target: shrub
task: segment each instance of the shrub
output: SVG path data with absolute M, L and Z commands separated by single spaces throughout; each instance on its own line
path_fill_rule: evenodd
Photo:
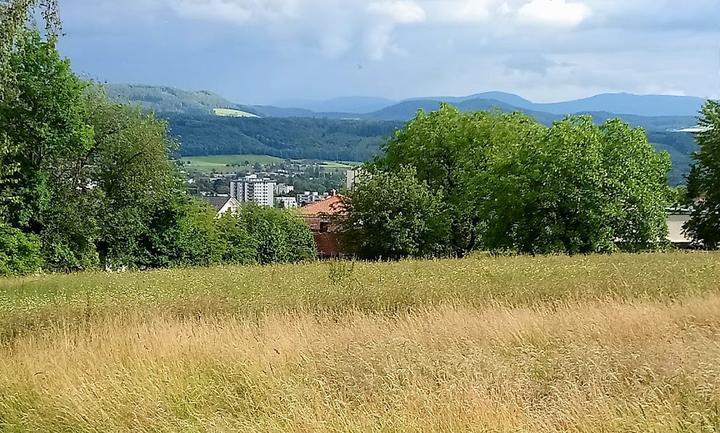
M 41 252 L 40 241 L 37 236 L 26 234 L 19 230 L 5 225 L 0 224 L 0 276 L 21 275 L 29 274 L 40 270 L 43 263 Z
M 242 206 L 237 216 L 240 225 L 247 231 L 255 248 L 255 261 L 260 264 L 297 262 L 314 258 L 316 254 L 314 239 L 310 230 L 300 217 L 290 211 L 272 208 L 261 207 L 254 205 Z

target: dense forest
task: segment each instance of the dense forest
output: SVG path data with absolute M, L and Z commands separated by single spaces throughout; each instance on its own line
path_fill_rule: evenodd
M 382 144 L 392 137 L 395 131 L 403 127 L 406 122 L 392 121 L 338 120 L 322 118 L 250 118 L 246 119 L 199 115 L 168 113 L 161 115 L 168 120 L 171 133 L 179 142 L 181 156 L 200 156 L 234 154 L 252 154 L 276 156 L 281 158 L 356 161 L 366 161 L 377 155 Z M 669 178 L 670 184 L 677 185 L 684 183 L 696 146 L 693 135 L 662 130 L 647 130 L 649 140 L 658 150 L 669 152 L 673 165 Z M 611 116 L 592 116 L 596 122 L 605 122 Z M 654 122 L 672 122 L 672 119 L 654 118 Z M 638 122 L 628 121 L 631 125 L 648 128 Z M 548 125 L 552 122 L 540 122 Z
M 255 154 L 276 156 L 281 158 L 360 161 L 368 160 L 378 152 L 381 144 L 403 125 L 403 122 L 358 121 L 354 120 L 338 120 L 318 118 L 257 118 L 243 119 L 202 115 L 190 115 L 169 113 L 163 116 L 168 119 L 171 132 L 181 144 L 180 152 L 185 156 L 200 156 L 230 154 Z

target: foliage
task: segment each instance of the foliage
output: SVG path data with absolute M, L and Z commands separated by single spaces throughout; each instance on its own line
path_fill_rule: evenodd
M 244 236 L 243 229 L 252 240 L 251 245 L 255 245 L 255 262 L 260 264 L 297 262 L 311 259 L 316 256 L 316 251 L 314 239 L 308 227 L 301 218 L 291 211 L 279 209 L 262 207 L 254 205 L 246 205 L 241 208 L 236 217 L 239 222 L 237 226 L 241 231 L 239 236 Z
M 451 106 L 444 104 L 440 110 L 427 114 L 422 112 L 383 147 L 385 154 L 374 163 L 379 169 L 385 171 L 396 171 L 407 165 L 415 168 L 419 180 L 426 183 L 433 192 L 443 192 L 445 205 L 445 221 L 449 228 L 451 236 L 448 245 L 452 254 L 461 255 L 478 247 L 481 218 L 477 197 L 478 192 L 473 191 L 471 182 L 475 176 L 482 176 L 496 160 L 499 166 L 527 135 L 543 128 L 522 114 L 505 114 L 498 112 L 483 112 L 464 114 Z
M 72 72 L 67 61 L 60 58 L 52 41 L 42 41 L 37 32 L 26 31 L 19 38 L 18 45 L 10 57 L 9 64 L 14 72 L 14 89 L 17 93 L 15 98 L 1 98 L 0 103 L 0 130 L 5 131 L 5 138 L 13 147 L 5 156 L 16 169 L 4 184 L 2 196 L 9 198 L 4 211 L 5 221 L 11 225 L 37 235 L 42 239 L 47 263 L 50 267 L 63 270 L 82 269 L 94 266 L 98 262 L 92 251 L 95 233 L 92 222 L 87 222 L 84 216 L 95 192 L 89 188 L 89 174 L 85 156 L 92 146 L 93 130 L 86 122 L 86 112 L 82 94 L 86 86 Z
M 43 261 L 41 253 L 41 246 L 40 241 L 36 236 L 26 234 L 19 230 L 0 223 L 0 276 L 17 275 L 23 275 L 32 273 L 37 271 L 41 268 Z
M 250 229 L 247 222 L 242 220 L 236 215 L 228 213 L 218 219 L 217 224 L 219 240 L 224 244 L 223 249 L 222 262 L 230 264 L 244 265 L 257 263 L 258 255 L 258 239 L 250 233 Z
M 245 154 L 268 155 L 285 159 L 302 159 L 362 161 L 369 159 L 376 154 L 381 143 L 398 128 L 402 126 L 402 122 L 384 122 L 349 120 L 339 120 L 316 118 L 232 118 L 207 115 L 197 115 L 162 113 L 169 121 L 171 133 L 183 144 L 180 151 L 183 156 L 200 156 L 234 154 Z
M 138 265 L 142 268 L 205 266 L 220 263 L 223 252 L 215 223 L 215 212 L 205 203 L 179 193 L 165 195 L 153 205 L 147 224 L 148 230 L 141 235 L 139 242 L 141 249 Z
M 6 62 L 18 45 L 18 39 L 22 39 L 28 21 L 39 13 L 42 17 L 45 24 L 45 33 L 49 39 L 55 39 L 60 29 L 60 22 L 57 7 L 57 0 L 0 0 L 0 94 L 6 95 L 8 91 L 12 91 L 15 70 Z
M 450 249 L 452 253 L 460 255 L 479 248 L 530 253 L 585 253 L 614 251 L 618 240 L 623 247 L 635 250 L 660 247 L 666 241 L 665 209 L 671 197 L 666 178 L 670 165 L 666 155 L 655 153 L 642 130 L 632 128 L 618 120 L 610 120 L 597 127 L 589 116 L 569 117 L 547 129 L 525 115 L 488 112 L 464 114 L 445 104 L 439 111 L 429 114 L 421 113 L 385 146 L 385 155 L 375 162 L 375 168 L 387 172 L 396 172 L 409 165 L 415 168 L 419 181 L 426 182 L 432 192 L 444 196 L 445 220 L 451 229 Z M 388 204 L 378 202 L 374 210 L 381 212 Z
M 508 165 L 494 165 L 478 177 L 477 196 L 483 198 L 479 206 L 480 212 L 493 217 L 485 223 L 484 247 L 493 250 L 504 249 L 529 253 L 592 253 L 614 251 L 618 240 L 621 247 L 636 250 L 657 248 L 663 244 L 667 235 L 666 211 L 671 196 L 666 179 L 670 164 L 665 155 L 655 154 L 642 130 L 634 129 L 618 120 L 609 121 L 599 127 L 594 125 L 589 117 L 577 117 L 558 122 L 541 135 L 520 146 Z
M 202 266 L 226 262 L 233 263 L 294 261 L 314 257 L 314 244 L 308 228 L 299 220 L 287 214 L 262 211 L 247 211 L 249 223 L 233 225 L 216 220 L 214 211 L 205 202 L 188 197 L 176 166 L 169 158 L 178 146 L 169 136 L 166 122 L 137 108 L 110 103 L 101 88 L 81 81 L 70 69 L 69 62 L 60 57 L 53 41 L 44 41 L 36 31 L 27 30 L 12 51 L 9 62 L 15 74 L 14 87 L 17 97 L 0 99 L 0 131 L 5 131 L 3 151 L 0 156 L 5 176 L 0 184 L 3 221 L 12 232 L 12 245 L 35 245 L 19 235 L 42 244 L 43 264 L 48 270 L 66 272 L 104 267 L 109 269 Z M 32 263 L 19 252 L 8 251 L 3 260 L 10 273 L 33 271 L 33 266 L 20 266 L 16 263 Z
M 444 219 L 445 213 L 442 190 L 435 192 L 431 191 L 426 182 L 417 181 L 415 168 L 402 167 L 396 172 L 391 173 L 379 171 L 372 173 L 351 192 L 345 202 L 348 215 L 342 219 L 344 231 L 343 241 L 353 253 L 363 258 L 380 258 L 396 260 L 405 257 L 428 257 L 447 254 L 449 228 Z
M 166 123 L 137 109 L 108 102 L 101 91 L 93 90 L 86 95 L 89 121 L 95 132 L 93 148 L 88 157 L 94 183 L 100 192 L 97 219 L 100 227 L 97 241 L 98 251 L 104 265 L 112 267 L 132 266 L 138 264 L 146 266 L 153 261 L 143 240 L 151 236 L 153 215 L 168 206 L 168 197 L 183 195 L 174 165 L 169 161 L 169 154 L 176 148 L 176 143 L 168 138 Z
M 705 130 L 697 134 L 699 149 L 694 155 L 695 163 L 688 182 L 688 193 L 694 197 L 700 199 L 686 228 L 689 234 L 697 241 L 712 249 L 720 248 L 720 103 L 716 101 L 708 101 L 703 108 L 700 125 Z
M 60 23 L 57 12 L 57 0 L 0 0 L 0 104 L 4 104 L 17 98 L 19 92 L 16 85 L 17 72 L 11 64 L 11 59 L 18 48 L 18 45 L 22 46 L 26 33 L 26 23 L 39 12 L 45 23 L 45 31 L 48 39 L 54 39 L 59 31 Z M 6 131 L 0 128 L 0 217 L 7 212 L 6 206 L 9 201 L 19 199 L 11 195 L 5 186 L 12 182 L 12 177 L 18 170 L 17 164 L 7 156 L 18 149 L 16 144 L 12 142 Z

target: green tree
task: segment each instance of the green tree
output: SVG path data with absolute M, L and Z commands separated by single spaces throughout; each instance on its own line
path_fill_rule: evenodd
M 0 276 L 23 275 L 32 273 L 38 271 L 42 267 L 43 261 L 41 253 L 41 245 L 40 241 L 36 236 L 26 234 L 19 230 L 0 223 Z
M 245 223 L 232 213 L 228 213 L 217 219 L 218 234 L 219 238 L 222 243 L 222 262 L 228 264 L 236 264 L 241 265 L 257 263 L 258 256 L 257 252 L 258 250 L 257 239 L 252 236 Z
M 298 262 L 316 257 L 316 249 L 314 239 L 310 230 L 301 218 L 291 211 L 252 205 L 246 205 L 241 207 L 236 217 L 247 232 L 252 240 L 250 244 L 255 247 L 255 262 L 261 264 Z
M 207 266 L 220 263 L 222 258 L 223 250 L 215 220 L 215 212 L 208 204 L 183 194 L 179 190 L 177 194 L 169 193 L 160 198 L 154 203 L 146 224 L 148 230 L 140 235 L 138 242 L 139 250 L 134 266 L 141 268 L 155 268 L 201 266 Z
M 4 158 L 13 168 L 13 174 L 5 179 L 0 196 L 8 198 L 3 216 L 10 225 L 41 237 L 48 266 L 59 270 L 82 269 L 94 266 L 97 262 L 94 246 L 95 226 L 82 215 L 87 215 L 92 202 L 89 172 L 83 164 L 84 156 L 93 145 L 93 129 L 87 124 L 83 95 L 86 85 L 73 74 L 67 61 L 60 58 L 53 40 L 43 42 L 36 31 L 25 31 L 20 35 L 7 63 L 14 72 L 14 99 L 6 96 L 0 99 L 0 131 L 4 131 L 4 140 L 11 145 Z
M 342 218 L 345 245 L 359 257 L 372 259 L 381 258 L 394 260 L 406 257 L 428 257 L 448 254 L 452 252 L 448 247 L 449 227 L 446 223 L 445 209 L 442 192 L 432 192 L 426 183 L 417 180 L 415 168 L 401 167 L 396 173 L 377 171 L 361 182 L 349 194 L 345 203 L 347 215 Z
M 177 144 L 169 138 L 166 123 L 149 114 L 143 113 L 139 108 L 120 105 L 108 102 L 101 88 L 93 87 L 87 94 L 85 101 L 88 114 L 88 121 L 95 133 L 92 148 L 84 159 L 86 166 L 90 169 L 92 181 L 99 194 L 97 218 L 99 227 L 97 246 L 102 263 L 110 267 L 133 266 L 137 260 L 146 261 L 147 254 L 140 242 L 153 228 L 148 225 L 155 208 L 169 195 L 184 195 L 177 171 L 169 158 L 170 152 L 176 149 Z
M 720 104 L 716 101 L 708 101 L 702 109 L 700 123 L 703 131 L 697 134 L 696 139 L 699 145 L 699 150 L 694 154 L 695 164 L 688 180 L 688 192 L 696 198 L 700 198 L 686 227 L 687 232 L 698 242 L 710 249 L 717 249 L 720 244 Z
M 569 117 L 547 128 L 523 114 L 494 112 L 462 113 L 444 104 L 436 113 L 421 113 L 384 146 L 385 154 L 374 162 L 373 167 L 381 172 L 396 173 L 404 166 L 413 167 L 418 181 L 425 182 L 432 194 L 442 194 L 444 209 L 443 216 L 450 230 L 448 245 L 453 254 L 461 255 L 475 249 L 506 250 L 527 253 L 585 253 L 614 251 L 619 246 L 633 251 L 664 246 L 667 232 L 665 209 L 671 197 L 667 182 L 670 163 L 667 155 L 655 153 L 642 129 L 633 129 L 619 120 L 611 120 L 598 127 L 589 116 Z M 388 204 L 380 202 L 374 209 L 381 213 Z M 404 250 L 405 256 L 415 254 Z
M 17 46 L 18 41 L 26 30 L 27 23 L 39 12 L 45 24 L 45 32 L 48 39 L 55 39 L 60 29 L 60 22 L 57 5 L 57 0 L 0 0 L 0 94 L 7 95 L 13 84 L 15 70 L 9 66 L 7 61 Z
M 462 113 L 450 105 L 443 104 L 439 110 L 428 114 L 421 112 L 404 128 L 400 130 L 384 147 L 384 155 L 377 159 L 374 165 L 384 171 L 394 172 L 407 165 L 415 168 L 419 181 L 426 182 L 431 191 L 444 194 L 445 221 L 450 230 L 449 246 L 454 255 L 462 255 L 479 247 L 481 233 L 484 229 L 482 220 L 487 215 L 477 207 L 482 204 L 484 192 L 476 187 L 483 184 L 482 178 L 491 166 L 501 166 L 512 161 L 517 148 L 530 141 L 542 131 L 542 126 L 523 114 L 494 112 Z
M 18 40 L 23 43 L 27 30 L 27 24 L 35 13 L 39 12 L 44 19 L 46 26 L 46 34 L 49 39 L 54 39 L 60 29 L 60 22 L 58 17 L 56 0 L 0 0 L 0 105 L 17 99 L 19 91 L 16 87 L 16 76 L 17 72 L 12 66 L 10 61 L 18 46 Z M 10 202 L 20 200 L 11 194 L 12 190 L 6 187 L 12 182 L 12 177 L 18 170 L 17 164 L 7 156 L 17 150 L 16 144 L 11 141 L 7 131 L 0 128 L 0 218 L 7 213 L 6 205 Z
M 665 210 L 671 196 L 667 181 L 670 164 L 667 155 L 655 153 L 642 130 L 634 129 L 616 119 L 599 126 L 594 125 L 589 116 L 567 118 L 517 147 L 506 163 L 494 164 L 478 177 L 477 189 L 484 228 L 482 245 L 489 250 L 508 250 L 529 253 L 564 253 L 568 254 L 610 252 L 620 247 L 635 250 L 658 248 L 665 242 L 667 231 Z

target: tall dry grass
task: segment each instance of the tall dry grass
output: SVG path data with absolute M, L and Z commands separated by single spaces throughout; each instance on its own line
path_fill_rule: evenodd
M 668 254 L 662 255 L 571 258 L 474 258 L 454 261 L 357 264 L 352 272 L 338 280 L 327 263 L 273 268 L 233 268 L 118 275 L 90 274 L 5 281 L 1 307 L 7 315 L 0 318 L 5 337 L 0 350 L 0 431 L 15 432 L 511 432 L 720 432 L 720 256 L 709 254 Z M 86 294 L 82 285 L 94 285 L 98 292 Z

